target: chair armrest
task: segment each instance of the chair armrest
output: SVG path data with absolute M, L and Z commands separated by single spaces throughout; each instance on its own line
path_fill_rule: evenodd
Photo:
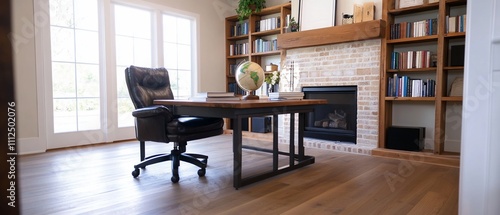
M 137 118 L 147 118 L 152 117 L 161 116 L 165 117 L 166 122 L 170 122 L 173 118 L 173 115 L 171 111 L 166 107 L 161 105 L 156 105 L 158 106 L 153 106 L 137 109 L 132 112 L 132 115 Z

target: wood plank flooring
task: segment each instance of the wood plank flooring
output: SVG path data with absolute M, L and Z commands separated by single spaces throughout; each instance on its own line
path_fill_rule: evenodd
M 188 146 L 188 152 L 208 154 L 209 158 L 206 177 L 197 177 L 197 167 L 185 163 L 180 165 L 180 182 L 173 185 L 170 180 L 170 162 L 153 165 L 142 171 L 138 178 L 132 178 L 131 171 L 139 159 L 138 145 L 137 141 L 114 143 L 55 150 L 40 154 L 19 156 L 20 205 L 22 214 L 203 214 L 415 214 L 457 214 L 458 206 L 458 187 L 459 169 L 455 168 L 387 158 L 343 153 L 316 149 L 306 149 L 306 154 L 316 156 L 315 164 L 235 190 L 232 186 L 232 147 L 230 134 L 191 142 Z M 244 150 L 243 174 L 248 175 L 271 168 L 271 154 Z M 172 144 L 148 143 L 147 153 L 167 152 L 171 150 Z M 244 144 L 266 146 L 268 142 L 244 138 Z M 284 157 L 280 164 L 287 164 Z

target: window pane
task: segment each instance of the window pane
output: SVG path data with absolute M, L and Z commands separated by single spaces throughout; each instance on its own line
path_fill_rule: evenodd
M 99 98 L 100 91 L 99 78 L 100 71 L 99 70 L 99 65 L 77 64 L 77 72 L 76 70 L 77 76 L 77 96 L 80 97 L 90 97 Z
M 118 5 L 115 5 L 115 31 L 116 35 L 131 36 L 133 36 L 133 26 L 131 26 L 131 23 L 133 23 L 133 16 L 131 15 L 133 11 L 133 9 L 131 8 Z
M 128 66 L 132 64 L 133 64 L 134 52 L 133 38 L 130 37 L 120 36 L 117 35 L 115 40 L 116 42 L 116 61 L 117 65 Z
M 78 99 L 78 130 L 82 131 L 83 130 L 92 130 L 99 129 L 100 127 L 100 103 L 99 98 L 96 98 L 92 99 Z
M 80 30 L 76 30 L 75 32 L 76 36 L 76 62 L 87 63 L 91 63 L 98 64 L 99 62 L 99 42 L 98 33 L 96 32 Z
M 193 71 L 185 70 L 179 70 L 178 73 L 178 77 L 179 77 L 177 81 L 178 81 L 178 98 L 187 98 L 191 96 L 191 72 Z
M 63 132 L 76 131 L 77 129 L 76 99 L 53 99 L 53 103 L 54 125 L 54 132 L 56 133 Z
M 142 10 L 136 10 L 134 16 L 134 23 L 133 21 L 132 25 L 134 28 L 134 36 L 140 38 L 147 39 L 151 39 L 152 29 L 151 31 L 152 24 L 151 19 L 152 17 L 151 12 Z
M 118 126 L 121 127 L 130 126 L 134 126 L 134 119 L 132 115 L 132 111 L 135 110 L 135 109 L 130 98 L 118 98 Z
M 164 31 L 163 35 L 164 39 L 164 42 L 176 43 L 177 41 L 177 34 L 178 36 L 177 29 L 177 24 L 176 17 L 167 15 L 164 15 L 163 18 L 163 27 Z
M 98 10 L 97 1 L 85 0 L 74 0 L 75 17 L 75 28 L 82 29 L 97 31 L 98 29 Z
M 56 27 L 51 27 L 51 53 L 52 61 L 59 61 L 74 62 L 75 55 L 74 44 L 74 33 L 73 29 L 64 28 Z
M 116 72 L 117 70 L 117 96 L 118 94 L 117 102 L 118 114 L 117 112 L 118 118 L 118 127 L 134 126 L 134 119 L 132 115 L 133 110 L 136 108 L 134 107 L 130 97 L 128 91 L 125 80 L 125 67 L 117 67 Z
M 178 23 L 177 22 L 178 30 L 178 43 L 183 44 L 187 44 L 187 45 L 191 44 L 191 21 L 187 19 L 179 18 L 177 19 Z
M 74 64 L 70 63 L 62 63 L 52 62 L 52 86 L 53 98 L 65 98 L 70 97 L 72 98 L 76 96 L 75 73 Z
M 118 35 L 130 36 L 137 37 L 145 39 L 151 39 L 151 24 L 152 26 L 151 18 L 152 16 L 150 11 L 143 10 L 125 6 L 119 5 L 115 5 L 115 33 Z
M 178 64 L 178 68 L 187 70 L 191 69 L 191 46 L 183 45 L 179 45 L 178 48 L 178 60 L 179 58 Z
M 125 75 L 125 71 L 126 67 L 117 67 L 116 72 L 116 76 L 118 81 L 119 80 L 117 83 L 117 92 L 118 98 L 125 98 L 130 99 L 130 98 L 127 86 L 126 87 Z
M 133 64 L 137 66 L 150 67 L 152 66 L 151 45 L 151 40 L 141 39 L 136 38 L 134 41 L 134 59 Z
M 171 88 L 174 94 L 174 98 L 177 98 L 177 92 L 179 88 L 178 77 L 178 71 L 174 69 L 168 69 L 169 76 Z
M 166 68 L 177 68 L 178 64 L 177 65 L 178 58 L 178 54 L 177 45 L 173 43 L 164 43 L 164 63 Z
M 50 3 L 50 24 L 52 25 L 66 27 L 73 27 L 73 0 L 50 0 L 49 5 Z

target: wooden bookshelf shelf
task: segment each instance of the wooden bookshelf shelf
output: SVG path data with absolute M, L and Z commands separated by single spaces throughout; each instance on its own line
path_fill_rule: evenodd
M 238 35 L 240 36 L 236 36 L 228 37 L 227 40 L 241 40 L 248 39 L 248 35 Z
M 385 97 L 385 100 L 388 101 L 429 101 L 433 102 L 437 99 L 434 97 Z
M 463 97 L 461 96 L 455 96 L 451 97 L 442 97 L 441 101 L 442 99 L 442 101 L 457 102 L 461 102 L 463 101 Z
M 244 58 L 248 58 L 249 55 L 247 54 L 243 55 L 237 55 L 227 56 L 228 59 L 233 59 Z
M 464 32 L 455 32 L 451 33 L 448 33 L 444 35 L 444 37 L 453 38 L 457 38 L 464 37 L 465 39 L 466 33 Z
M 428 35 L 430 36 L 414 37 L 409 38 L 395 39 L 387 40 L 388 45 L 389 44 L 406 43 L 423 42 L 433 41 L 437 41 L 438 40 L 438 36 L 436 35 Z
M 423 68 L 407 69 L 399 69 L 395 70 L 391 69 L 392 70 L 387 70 L 388 73 L 403 73 L 420 72 L 436 72 L 437 68 L 435 67 L 431 67 L 427 68 Z
M 463 72 L 464 68 L 463 66 L 454 66 L 452 67 L 443 67 L 443 70 L 458 70 L 456 71 L 462 70 Z
M 397 9 L 392 9 L 388 10 L 388 14 L 393 15 L 401 15 L 410 14 L 427 11 L 434 10 L 438 10 L 439 8 L 439 2 L 435 2 L 437 3 L 432 3 L 421 5 L 403 8 Z
M 282 30 L 282 28 L 279 28 L 275 29 L 264 31 L 256 32 L 250 34 L 253 36 L 262 36 L 273 35 L 280 34 L 280 33 Z

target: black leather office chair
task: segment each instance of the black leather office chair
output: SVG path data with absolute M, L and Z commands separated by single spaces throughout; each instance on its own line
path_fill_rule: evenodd
M 149 165 L 165 161 L 172 161 L 172 174 L 171 181 L 175 183 L 179 181 L 178 169 L 181 160 L 199 166 L 198 176 L 205 176 L 208 156 L 205 155 L 185 153 L 187 141 L 210 137 L 222 134 L 224 121 L 220 118 L 208 118 L 173 115 L 169 107 L 161 105 L 154 105 L 152 100 L 159 99 L 174 99 L 170 86 L 168 71 L 164 68 L 147 68 L 131 66 L 125 69 L 127 86 L 131 98 L 136 109 L 132 114 L 135 118 L 135 125 L 136 137 L 140 143 L 140 163 L 134 166 L 133 176 L 138 177 L 140 173 L 140 168 L 144 168 Z M 165 142 L 164 143 L 174 142 L 174 147 L 170 154 L 158 154 L 145 157 L 145 141 Z

